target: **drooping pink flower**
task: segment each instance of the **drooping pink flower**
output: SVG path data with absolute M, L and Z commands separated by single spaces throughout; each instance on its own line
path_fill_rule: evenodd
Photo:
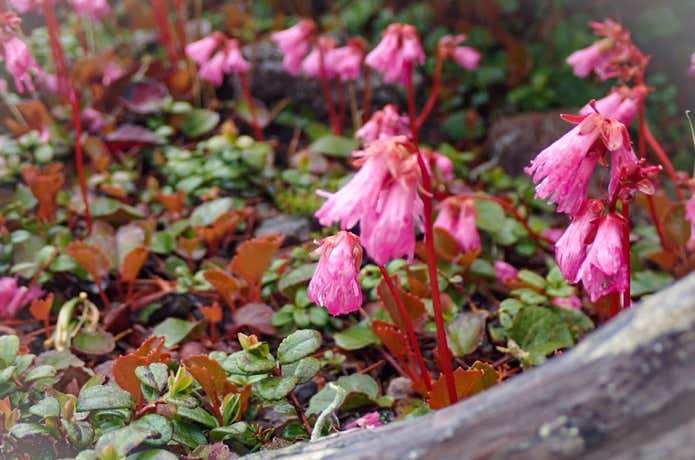
M 225 54 L 221 51 L 218 51 L 206 62 L 200 66 L 199 73 L 200 78 L 211 83 L 216 86 L 220 86 L 224 79 L 225 58 Z
M 282 31 L 274 32 L 271 36 L 272 41 L 280 48 L 283 53 L 283 67 L 289 74 L 297 75 L 301 72 L 302 60 L 309 50 L 311 43 L 311 37 L 317 27 L 314 21 L 309 19 L 303 19 L 294 26 Z
M 326 66 L 331 69 L 338 78 L 343 81 L 353 81 L 359 78 L 365 54 L 366 45 L 363 39 L 359 38 L 354 38 L 349 40 L 346 46 L 341 47 L 330 50 L 326 55 Z
M 82 111 L 82 117 L 85 125 L 88 131 L 92 133 L 100 133 L 106 125 L 106 119 L 103 113 L 91 107 L 88 107 Z
M 2 52 L 0 53 L 5 61 L 5 65 L 8 72 L 12 75 L 18 91 L 23 94 L 25 87 L 33 92 L 34 88 L 31 72 L 35 72 L 40 71 L 40 68 L 34 60 L 28 47 L 21 39 L 16 36 L 11 36 L 2 40 Z
M 580 111 L 580 115 L 587 115 L 592 113 L 596 110 L 601 114 L 615 119 L 628 126 L 634 119 L 638 113 L 641 104 L 648 92 L 647 88 L 643 86 L 638 86 L 634 88 L 630 88 L 623 86 L 612 91 L 605 97 L 594 102 L 592 107 L 591 103 L 584 106 Z
M 578 281 L 578 274 L 580 267 L 584 261 L 588 244 L 588 240 L 593 234 L 598 220 L 601 216 L 603 212 L 603 206 L 600 201 L 591 199 L 586 202 L 581 209 L 572 219 L 572 221 L 563 234 L 557 241 L 555 245 L 556 253 L 556 261 L 563 275 L 569 282 L 574 283 Z
M 581 309 L 582 304 L 580 299 L 575 295 L 565 297 L 554 297 L 551 302 L 553 305 L 569 309 Z
M 461 34 L 457 35 L 448 35 L 441 38 L 439 42 L 439 52 L 444 54 L 444 56 L 452 58 L 457 64 L 463 68 L 471 70 L 478 68 L 481 57 L 481 53 L 474 48 L 466 46 L 459 46 L 460 43 L 466 40 L 466 35 Z
M 316 252 L 320 257 L 317 267 L 309 284 L 307 294 L 310 300 L 318 305 L 326 307 L 330 314 L 335 316 L 350 313 L 360 309 L 362 304 L 363 296 L 359 278 L 359 272 L 362 261 L 362 249 L 359 242 L 359 237 L 346 231 L 340 231 L 335 235 L 322 240 Z
M 384 265 L 394 259 L 402 257 L 412 259 L 415 251 L 415 226 L 421 224 L 423 217 L 423 205 L 417 191 L 419 180 L 419 171 L 415 157 L 411 156 L 407 161 L 410 163 L 409 170 L 393 180 L 380 191 L 375 207 L 369 207 L 360 222 L 362 244 L 369 255 L 380 265 Z
M 392 104 L 388 104 L 381 110 L 374 112 L 369 121 L 362 126 L 355 134 L 356 137 L 362 139 L 365 143 L 369 143 L 375 140 L 388 138 L 401 135 L 410 136 L 411 133 L 408 116 L 400 115 L 396 106 Z
M 250 66 L 244 57 L 242 53 L 239 41 L 232 38 L 227 40 L 224 45 L 224 51 L 225 55 L 224 68 L 225 73 L 240 74 L 244 74 L 248 72 Z
M 102 84 L 105 86 L 109 86 L 116 81 L 125 75 L 125 71 L 115 62 L 111 61 L 107 65 L 103 72 L 102 79 Z
M 600 157 L 593 148 L 600 137 L 603 118 L 597 114 L 591 114 L 570 131 L 541 152 L 537 156 L 525 170 L 532 178 L 536 186 L 536 196 L 558 205 L 557 211 L 572 214 L 577 213 L 587 198 L 587 191 L 590 178 Z
M 187 44 L 185 48 L 185 54 L 198 65 L 201 66 L 209 60 L 213 52 L 219 45 L 221 41 L 220 34 L 214 32 L 213 34 L 194 42 Z
M 500 260 L 494 262 L 494 269 L 497 277 L 504 285 L 508 285 L 512 283 L 518 279 L 519 270 L 510 264 Z
M 449 180 L 453 179 L 454 175 L 454 164 L 448 157 L 436 151 L 429 150 L 424 148 L 419 149 L 427 161 L 426 164 L 429 173 L 431 176 L 433 172 L 432 168 L 438 171 L 444 179 Z
M 566 61 L 569 65 L 573 67 L 574 74 L 579 77 L 586 77 L 600 65 L 606 58 L 606 53 L 609 48 L 609 44 L 603 40 L 594 43 L 588 47 L 576 51 L 569 56 Z
M 456 196 L 445 199 L 440 205 L 440 212 L 434 224 L 434 228 L 441 228 L 451 234 L 458 243 L 462 251 L 465 253 L 481 249 L 481 242 L 476 223 L 477 212 L 474 201 L 466 198 L 462 200 Z
M 685 208 L 685 216 L 686 220 L 690 223 L 691 231 L 689 240 L 687 244 L 688 248 L 692 250 L 695 249 L 695 193 L 692 193 L 690 198 L 687 202 Z
M 38 9 L 41 5 L 41 0 L 8 0 L 10 7 L 18 13 L 22 14 L 27 12 L 33 9 Z
M 41 288 L 35 285 L 29 288 L 23 286 L 19 286 L 16 278 L 12 277 L 4 277 L 0 279 L 0 319 L 11 319 L 15 317 L 22 307 L 43 295 Z
M 548 239 L 554 243 L 557 242 L 562 235 L 564 231 L 564 229 L 558 228 L 547 228 L 542 231 L 542 236 Z
M 337 74 L 336 69 L 331 65 L 332 63 L 328 56 L 329 52 L 335 48 L 336 42 L 332 37 L 322 36 L 317 39 L 316 44 L 309 54 L 304 58 L 301 64 L 302 72 L 306 75 L 310 77 L 318 78 L 322 77 L 322 58 L 323 60 L 323 72 L 325 72 L 325 76 L 330 79 L 334 78 Z
M 416 30 L 412 25 L 396 23 L 388 26 L 380 42 L 366 57 L 365 63 L 380 72 L 387 83 L 400 83 L 405 85 L 412 76 L 412 71 L 415 66 L 425 61 L 425 56 Z
M 629 261 L 625 258 L 623 232 L 625 221 L 615 214 L 608 214 L 599 221 L 595 237 L 577 274 L 577 278 L 581 280 L 584 287 L 588 292 L 592 303 L 611 292 L 621 292 L 627 289 L 629 272 L 628 265 Z
M 356 429 L 354 428 L 370 429 L 378 427 L 383 425 L 380 419 L 380 414 L 378 411 L 374 411 L 367 414 L 357 419 L 345 426 L 344 430 Z
M 695 77 L 695 52 L 694 52 L 691 57 L 690 67 L 688 71 L 688 75 L 691 77 Z
M 109 14 L 110 14 L 111 10 L 108 0 L 71 0 L 71 3 L 75 11 L 80 15 L 94 21 L 100 20 Z

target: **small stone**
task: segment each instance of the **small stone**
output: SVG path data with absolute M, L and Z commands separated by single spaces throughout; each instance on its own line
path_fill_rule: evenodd
M 285 237 L 284 244 L 289 245 L 302 243 L 311 239 L 311 223 L 308 218 L 300 216 L 282 214 L 262 220 L 260 224 L 254 232 L 254 236 L 258 237 L 270 234 L 280 234 Z

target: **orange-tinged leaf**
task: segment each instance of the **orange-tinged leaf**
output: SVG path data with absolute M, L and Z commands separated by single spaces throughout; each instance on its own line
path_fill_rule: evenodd
M 46 321 L 50 318 L 50 314 L 51 310 L 54 300 L 54 294 L 50 293 L 45 299 L 35 299 L 31 304 L 29 310 L 33 317 L 38 320 Z
M 409 358 L 411 354 L 409 341 L 406 334 L 396 326 L 390 323 L 379 320 L 373 320 L 371 324 L 372 330 L 378 336 L 381 341 L 392 354 L 406 358 Z
M 185 208 L 185 194 L 183 191 L 179 191 L 173 194 L 167 194 L 159 192 L 155 196 L 158 202 L 163 205 L 167 212 L 173 216 L 178 216 L 182 214 Z
M 120 269 L 121 278 L 127 282 L 133 282 L 137 277 L 142 267 L 147 260 L 148 256 L 148 249 L 144 246 L 137 246 L 130 251 L 126 256 Z
M 46 132 L 46 131 L 52 123 L 52 118 L 46 106 L 39 100 L 28 100 L 14 105 L 21 113 L 24 123 L 20 123 L 11 118 L 6 118 L 5 123 L 15 136 L 20 136 L 34 130 L 40 133 Z
M 215 289 L 222 297 L 227 305 L 234 308 L 234 300 L 240 288 L 239 282 L 233 277 L 222 270 L 215 268 L 204 272 L 203 276 Z
M 427 312 L 424 303 L 418 297 L 403 290 L 400 286 L 400 280 L 397 275 L 393 275 L 392 278 L 397 291 L 412 322 L 414 328 L 418 328 L 423 323 L 427 316 Z M 392 320 L 402 329 L 406 330 L 406 324 L 396 300 L 392 294 L 385 280 L 382 280 L 377 288 L 378 295 Z
M 215 324 L 221 321 L 223 317 L 223 312 L 218 302 L 214 302 L 212 306 L 200 306 L 201 311 L 205 317 L 210 323 Z
M 472 367 L 467 370 L 458 368 L 453 372 L 457 397 L 459 401 L 478 393 L 492 386 L 498 382 L 498 376 L 495 370 L 489 365 L 477 361 Z M 438 379 L 433 382 L 432 389 L 429 394 L 429 402 L 430 408 L 434 410 L 446 407 L 451 404 L 448 393 L 445 376 L 441 375 Z
M 237 248 L 237 252 L 229 266 L 232 271 L 250 284 L 258 284 L 271 263 L 273 258 L 283 242 L 284 236 L 277 234 L 271 234 L 252 239 L 243 243 Z
M 249 395 L 250 397 L 250 386 L 240 389 L 228 380 L 226 373 L 219 363 L 205 355 L 195 355 L 184 359 L 183 364 L 200 385 L 209 398 L 218 421 L 222 424 L 222 415 L 220 409 L 220 405 L 226 395 L 232 393 L 243 395 L 240 401 L 241 409 L 239 413 L 239 418 L 246 411 Z
M 28 185 L 32 193 L 39 203 L 37 215 L 42 221 L 52 221 L 55 217 L 57 206 L 56 200 L 57 194 L 63 186 L 65 182 L 62 163 L 50 163 L 41 170 L 32 165 L 27 166 L 22 169 L 22 175 L 25 181 Z
M 211 226 L 205 227 L 198 227 L 195 229 L 197 234 L 205 241 L 209 253 L 216 253 L 222 240 L 233 232 L 241 221 L 245 214 L 235 210 L 231 210 L 221 215 Z
M 123 389 L 131 393 L 137 405 L 140 405 L 143 400 L 140 381 L 135 374 L 135 370 L 137 367 L 151 364 L 155 362 L 168 363 L 170 359 L 170 354 L 164 351 L 165 338 L 161 337 L 150 337 L 135 351 L 127 355 L 121 356 L 114 361 L 112 368 L 112 373 L 117 384 Z
M 83 143 L 83 148 L 88 155 L 94 168 L 98 172 L 102 173 L 106 171 L 111 162 L 111 154 L 103 140 L 101 138 L 94 136 L 88 136 Z
M 99 283 L 103 277 L 107 275 L 111 268 L 111 261 L 108 255 L 98 246 L 83 242 L 76 241 L 69 244 L 65 252 L 74 259 L 79 264 L 91 275 L 95 282 Z
M 187 238 L 183 236 L 179 236 L 178 240 L 178 244 L 181 251 L 185 254 L 187 258 L 192 259 L 196 259 L 196 254 L 200 248 L 200 240 L 196 237 L 191 238 Z

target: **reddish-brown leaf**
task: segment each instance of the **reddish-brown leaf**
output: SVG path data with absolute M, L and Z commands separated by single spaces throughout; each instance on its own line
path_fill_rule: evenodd
M 233 333 L 244 327 L 248 327 L 267 335 L 275 334 L 276 330 L 272 325 L 272 318 L 274 311 L 271 307 L 263 303 L 249 303 L 238 309 L 232 314 L 233 324 L 232 334 Z
M 101 138 L 94 136 L 88 136 L 83 143 L 83 147 L 96 171 L 102 173 L 106 171 L 111 162 L 111 154 L 103 140 Z
M 490 365 L 480 362 L 476 362 L 472 367 L 467 370 L 458 368 L 453 372 L 457 397 L 459 401 L 478 393 L 496 384 L 499 379 L 497 372 Z M 446 407 L 451 404 L 448 393 L 445 376 L 441 375 L 438 379 L 433 382 L 432 389 L 429 394 L 429 402 L 430 408 L 434 410 Z
M 137 246 L 130 251 L 126 256 L 120 269 L 120 272 L 122 280 L 128 282 L 133 282 L 137 277 L 141 269 L 148 257 L 148 249 L 144 246 Z
M 243 243 L 237 248 L 237 252 L 229 266 L 232 271 L 250 284 L 258 284 L 271 263 L 273 258 L 283 242 L 284 236 L 277 234 L 271 234 L 252 239 Z
M 210 227 L 198 227 L 195 229 L 197 234 L 205 241 L 209 253 L 213 254 L 217 252 L 220 244 L 224 238 L 232 233 L 241 221 L 245 213 L 243 213 L 233 210 L 222 214 Z
M 28 185 L 32 193 L 39 203 L 37 215 L 42 221 L 52 221 L 55 217 L 57 207 L 56 200 L 57 194 L 63 186 L 65 182 L 62 163 L 50 163 L 43 168 L 43 171 L 32 165 L 27 166 L 22 169 L 22 175 L 25 181 Z
M 214 302 L 212 306 L 200 306 L 201 311 L 205 317 L 211 324 L 215 324 L 221 321 L 223 317 L 223 312 L 218 302 Z
M 161 337 L 150 337 L 135 351 L 127 355 L 121 356 L 114 361 L 112 368 L 112 373 L 117 384 L 132 395 L 137 405 L 140 405 L 143 400 L 140 382 L 135 373 L 135 369 L 140 366 L 147 365 L 157 362 L 168 363 L 170 359 L 170 354 L 164 351 L 165 338 Z
M 424 304 L 420 298 L 403 290 L 400 286 L 400 280 L 397 275 L 393 275 L 392 278 L 397 291 L 412 322 L 414 328 L 417 328 L 423 323 L 427 316 L 427 312 Z M 377 288 L 377 292 L 386 310 L 391 318 L 401 329 L 406 330 L 406 325 L 400 309 L 385 280 L 382 280 Z
M 83 242 L 77 241 L 69 244 L 65 252 L 74 259 L 79 264 L 91 275 L 95 282 L 99 283 L 103 277 L 107 275 L 111 268 L 111 261 L 108 255 L 98 246 Z
M 222 423 L 222 415 L 220 409 L 220 405 L 223 400 L 229 393 L 242 394 L 240 404 L 241 409 L 239 415 L 240 417 L 246 411 L 249 395 L 250 397 L 250 386 L 241 389 L 227 380 L 226 373 L 219 363 L 205 355 L 195 355 L 184 359 L 183 363 L 186 368 L 201 386 L 210 400 L 212 407 L 219 422 Z
M 182 191 L 178 191 L 172 194 L 167 194 L 159 192 L 155 196 L 158 202 L 163 205 L 167 212 L 173 216 L 178 216 L 182 214 L 185 208 L 185 193 Z
M 33 317 L 38 320 L 46 321 L 50 318 L 50 314 L 54 299 L 54 294 L 50 293 L 45 299 L 35 299 L 31 304 L 29 310 Z
M 52 123 L 52 118 L 46 106 L 40 100 L 30 100 L 14 104 L 22 116 L 24 123 L 20 123 L 11 118 L 6 118 L 5 123 L 15 136 L 20 136 L 34 130 L 40 133 L 46 132 L 46 131 Z
M 371 326 L 373 331 L 392 354 L 408 359 L 410 358 L 411 352 L 410 345 L 406 334 L 395 325 L 381 320 L 373 320 Z
M 203 276 L 215 289 L 222 297 L 229 307 L 234 307 L 234 300 L 240 288 L 239 282 L 233 277 L 221 269 L 215 268 L 204 272 Z

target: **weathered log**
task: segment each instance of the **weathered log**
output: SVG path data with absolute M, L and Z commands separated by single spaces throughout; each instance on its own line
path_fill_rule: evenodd
M 566 354 L 454 406 L 410 421 L 395 423 L 378 429 L 349 432 L 331 436 L 312 444 L 295 445 L 285 449 L 257 454 L 249 459 L 531 459 L 535 460 L 590 459 L 663 459 L 674 460 L 695 458 L 695 347 L 695 273 L 665 290 L 648 298 L 599 329 Z

